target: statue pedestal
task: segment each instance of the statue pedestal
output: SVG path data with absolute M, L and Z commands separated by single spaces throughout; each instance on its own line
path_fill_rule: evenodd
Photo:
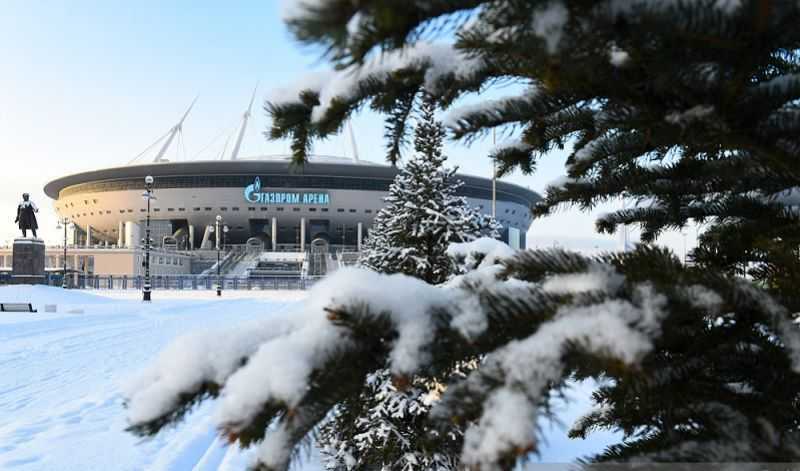
M 12 256 L 12 269 L 11 282 L 14 284 L 46 284 L 45 267 L 45 245 L 43 240 L 39 239 L 34 239 L 20 238 L 14 240 Z

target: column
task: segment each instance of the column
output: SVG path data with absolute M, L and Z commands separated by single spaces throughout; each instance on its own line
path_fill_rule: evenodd
M 188 247 L 190 251 L 195 249 L 194 248 L 194 244 L 195 236 L 194 226 L 190 224 L 189 226 L 188 224 Z
M 123 221 L 119 221 L 118 226 L 118 232 L 117 247 L 123 247 L 125 243 L 125 226 Z
M 138 224 L 132 221 L 125 221 L 125 227 L 124 246 L 127 248 L 134 248 L 139 246 L 141 233 Z
M 271 251 L 277 251 L 277 234 L 278 228 L 277 223 L 277 219 L 278 218 L 274 217 L 271 220 L 271 240 L 272 244 Z
M 92 231 L 92 226 L 88 225 L 87 224 L 86 233 L 86 248 L 91 247 Z
M 200 248 L 204 250 L 209 250 L 210 248 L 211 242 L 210 240 L 212 232 L 211 231 L 211 225 L 206 225 L 204 231 L 201 243 Z
M 357 249 L 360 253 L 362 245 L 362 240 L 363 224 L 362 222 L 358 222 L 357 227 Z
M 300 251 L 303 252 L 305 251 L 305 242 L 306 222 L 304 216 L 300 221 Z

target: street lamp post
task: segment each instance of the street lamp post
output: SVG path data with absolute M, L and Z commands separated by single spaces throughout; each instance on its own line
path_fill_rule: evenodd
M 63 272 L 62 281 L 62 289 L 68 289 L 67 268 L 67 233 L 69 222 L 70 222 L 68 218 L 64 217 L 65 218 L 59 219 L 59 223 L 58 228 L 61 228 L 63 226 L 64 233 L 63 244 L 63 261 L 62 268 Z
M 215 232 L 215 243 L 217 254 L 217 260 L 216 267 L 217 275 L 216 292 L 217 296 L 221 296 L 222 292 L 221 281 L 220 251 L 220 242 L 221 236 L 220 225 L 222 221 L 222 217 L 218 214 L 215 219 L 214 234 Z
M 145 238 L 144 242 L 145 256 L 144 267 L 145 271 L 144 275 L 143 294 L 143 302 L 151 302 L 150 258 L 151 239 L 150 234 L 151 200 L 155 198 L 153 194 L 153 188 L 154 178 L 149 175 L 145 177 L 145 191 L 142 196 L 147 202 L 146 223 Z
M 221 254 L 220 256 L 221 248 L 220 242 L 222 239 L 222 249 L 224 249 L 227 233 L 229 229 L 227 225 L 222 224 L 223 220 L 221 216 L 217 215 L 215 219 L 215 226 L 210 229 L 215 233 L 215 238 L 217 254 L 217 281 L 216 292 L 217 296 L 221 296 L 223 287 L 221 276 Z

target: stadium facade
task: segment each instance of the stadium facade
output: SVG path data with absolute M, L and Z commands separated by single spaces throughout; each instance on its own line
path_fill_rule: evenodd
M 155 246 L 185 251 L 212 248 L 215 235 L 213 229 L 217 215 L 229 229 L 227 244 L 261 243 L 266 251 L 286 250 L 293 247 L 302 252 L 313 241 L 321 239 L 332 246 L 360 246 L 383 202 L 397 169 L 391 166 L 333 157 L 314 156 L 303 166 L 294 166 L 286 156 L 226 160 L 174 162 L 165 161 L 96 170 L 58 178 L 45 186 L 45 193 L 52 198 L 59 217 L 69 219 L 76 227 L 71 242 L 77 245 L 133 248 L 140 245 L 146 212 L 146 202 L 142 197 L 145 176 L 152 175 L 155 179 L 154 191 L 157 199 L 152 202 L 151 225 Z M 496 217 L 503 227 L 502 238 L 514 247 L 525 247 L 525 235 L 532 221 L 530 207 L 540 198 L 534 191 L 499 180 L 496 184 Z M 464 184 L 458 192 L 489 215 L 492 207 L 492 180 L 468 175 L 458 175 Z

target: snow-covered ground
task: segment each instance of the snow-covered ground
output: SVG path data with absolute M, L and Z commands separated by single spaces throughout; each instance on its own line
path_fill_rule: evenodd
M 308 295 L 302 291 L 226 291 L 221 299 L 211 291 L 155 291 L 150 305 L 139 302 L 139 292 L 129 291 L 88 293 L 44 287 L 0 287 L 0 302 L 32 302 L 39 313 L 0 313 L 0 469 L 5 470 L 243 470 L 249 461 L 247 454 L 234 447 L 225 447 L 216 436 L 211 418 L 215 403 L 204 404 L 181 424 L 149 440 L 141 440 L 126 432 L 126 413 L 123 407 L 120 386 L 153 360 L 166 344 L 181 334 L 200 330 L 221 328 L 260 317 L 284 313 Z M 563 462 L 597 449 L 610 438 L 602 435 L 589 442 L 567 440 L 562 428 L 545 426 L 548 431 L 548 442 L 540 459 L 545 462 Z M 563 422 L 568 426 L 578 413 L 588 409 L 588 388 L 575 389 L 575 402 L 563 409 Z M 318 461 L 312 458 L 304 467 L 320 470 Z M 57 313 L 45 313 L 45 304 L 56 305 Z
M 223 299 L 217 299 L 212 292 L 154 292 L 154 302 L 148 305 L 141 303 L 136 292 L 105 292 L 116 299 L 75 291 L 63 291 L 55 287 L 0 287 L 0 302 L 32 302 L 39 313 L 0 313 L 0 469 L 63 470 L 189 470 L 244 469 L 248 459 L 235 447 L 222 447 L 210 418 L 213 404 L 205 404 L 179 426 L 150 440 L 141 440 L 126 432 L 126 416 L 119 385 L 148 364 L 169 341 L 186 332 L 218 328 L 284 311 L 305 296 L 305 292 L 250 292 L 246 298 L 239 292 L 225 292 Z M 57 313 L 44 313 L 45 304 L 57 304 Z

